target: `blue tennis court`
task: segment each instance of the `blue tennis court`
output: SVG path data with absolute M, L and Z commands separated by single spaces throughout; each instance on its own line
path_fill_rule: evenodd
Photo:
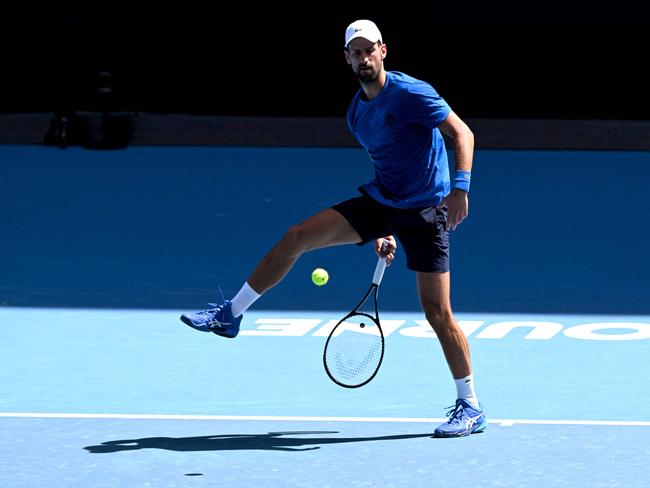
M 387 270 L 380 294 L 381 316 L 387 335 L 386 357 L 377 378 L 357 391 L 334 386 L 322 368 L 322 350 L 328 331 L 366 288 L 376 261 L 370 248 L 349 247 L 317 251 L 302 258 L 284 282 L 265 296 L 245 316 L 241 334 L 234 341 L 193 331 L 178 321 L 179 314 L 218 299 L 218 286 L 227 297 L 236 291 L 265 250 L 292 223 L 355 192 L 356 185 L 370 175 L 366 154 L 356 149 L 141 147 L 105 152 L 25 146 L 2 146 L 0 209 L 2 272 L 0 280 L 0 411 L 1 485 L 10 487 L 73 486 L 113 487 L 118 486 L 471 486 L 526 487 L 553 486 L 647 487 L 650 446 L 650 364 L 647 359 L 650 340 L 650 265 L 647 259 L 650 213 L 643 193 L 650 173 L 648 152 L 477 151 L 469 218 L 453 236 L 452 304 L 471 345 L 478 394 L 490 420 L 486 433 L 459 439 L 430 438 L 456 393 L 437 341 L 419 312 L 413 276 L 399 259 Z M 316 266 L 329 269 L 331 280 L 324 288 L 311 285 L 309 275 Z M 616 189 L 622 172 L 639 176 L 625 182 L 624 200 Z

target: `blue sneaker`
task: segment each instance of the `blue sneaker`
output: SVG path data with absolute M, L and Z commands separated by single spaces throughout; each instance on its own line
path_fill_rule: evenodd
M 449 419 L 447 422 L 437 427 L 434 433 L 434 437 L 442 438 L 443 437 L 460 437 L 482 432 L 487 428 L 487 421 L 483 410 L 481 406 L 477 408 L 473 406 L 467 401 L 462 399 L 457 399 L 454 407 L 449 407 L 450 409 L 446 414 Z
M 232 314 L 230 301 L 225 300 L 223 304 L 219 305 L 211 303 L 207 304 L 214 308 L 202 311 L 185 313 L 180 318 L 182 322 L 197 330 L 205 332 L 212 332 L 218 335 L 229 338 L 233 338 L 238 335 L 243 314 L 235 318 Z

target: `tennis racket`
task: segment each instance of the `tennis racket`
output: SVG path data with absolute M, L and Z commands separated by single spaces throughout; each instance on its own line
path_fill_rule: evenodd
M 384 353 L 384 335 L 380 324 L 378 312 L 378 289 L 383 277 L 386 266 L 386 258 L 379 257 L 370 287 L 356 307 L 341 319 L 330 333 L 325 345 L 323 357 L 325 371 L 333 382 L 343 387 L 350 388 L 360 387 L 371 381 L 377 373 L 382 362 Z M 367 301 L 372 313 L 361 311 Z

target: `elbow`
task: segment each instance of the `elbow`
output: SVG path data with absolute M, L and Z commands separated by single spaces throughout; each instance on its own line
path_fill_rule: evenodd
M 474 142 L 474 134 L 472 130 L 465 124 L 464 130 L 465 136 L 473 145 Z
M 458 145 L 467 146 L 473 148 L 475 139 L 474 134 L 469 127 L 466 126 L 457 134 L 456 141 Z

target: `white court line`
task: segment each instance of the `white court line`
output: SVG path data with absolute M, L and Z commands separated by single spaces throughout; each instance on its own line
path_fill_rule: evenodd
M 96 413 L 49 413 L 27 412 L 0 412 L 0 418 L 49 418 L 72 419 L 131 419 L 154 420 L 227 420 L 250 421 L 294 421 L 317 422 L 383 422 L 406 423 L 434 423 L 443 422 L 447 420 L 443 418 L 411 418 L 389 417 L 342 417 L 312 416 L 249 416 L 227 415 L 178 415 L 156 414 L 118 414 Z M 650 427 L 650 421 L 618 421 L 596 420 L 541 420 L 519 419 L 488 419 L 488 423 L 504 426 L 513 426 L 518 424 L 535 425 L 580 425 L 603 426 L 637 426 Z

